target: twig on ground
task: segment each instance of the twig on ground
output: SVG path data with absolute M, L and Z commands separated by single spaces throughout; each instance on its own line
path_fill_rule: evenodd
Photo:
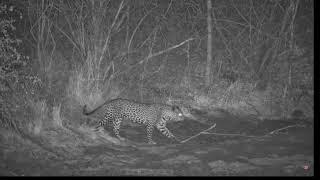
M 278 129 L 272 131 L 267 134 L 272 134 L 277 133 L 282 130 L 287 129 L 294 127 L 307 127 L 305 125 L 298 124 L 292 125 L 291 125 Z
M 267 134 L 262 136 L 254 136 L 239 134 L 230 134 L 220 133 L 216 133 L 204 132 L 201 134 L 209 134 L 221 136 L 237 136 L 244 137 L 253 138 L 257 138 L 266 137 L 264 136 L 269 135 Z
M 195 135 L 190 137 L 191 138 L 184 139 L 186 140 L 181 141 L 181 143 L 184 143 L 190 140 L 191 139 L 192 139 L 200 135 L 201 134 L 207 133 L 205 132 L 208 131 L 215 127 L 216 127 L 216 123 L 209 128 L 203 131 L 202 131 L 199 133 Z
M 265 135 L 258 136 L 254 136 L 238 134 L 219 133 L 207 132 L 216 126 L 216 124 L 214 124 L 214 125 L 207 129 L 193 136 L 182 141 L 180 142 L 183 143 L 184 143 L 202 134 L 208 134 L 220 136 L 237 136 L 251 138 L 259 138 L 268 137 L 268 136 L 279 132 L 280 131 L 294 127 L 307 127 L 304 125 L 299 124 L 291 125 L 278 129 L 274 130 L 265 134 Z

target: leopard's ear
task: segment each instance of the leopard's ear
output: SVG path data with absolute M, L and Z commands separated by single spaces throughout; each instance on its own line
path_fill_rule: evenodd
M 172 111 L 181 111 L 179 107 L 179 106 L 174 105 L 173 107 L 172 105 Z

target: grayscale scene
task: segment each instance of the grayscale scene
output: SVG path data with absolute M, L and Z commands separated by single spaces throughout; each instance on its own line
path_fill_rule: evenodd
M 314 0 L 0 0 L 0 176 L 314 176 Z

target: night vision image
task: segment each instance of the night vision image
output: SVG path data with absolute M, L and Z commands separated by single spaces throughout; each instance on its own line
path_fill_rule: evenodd
M 314 0 L 0 0 L 0 176 L 314 176 L 314 50 Z

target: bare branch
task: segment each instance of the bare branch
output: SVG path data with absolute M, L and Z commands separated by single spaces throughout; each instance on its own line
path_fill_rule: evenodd
M 207 132 L 216 126 L 216 124 L 214 124 L 214 125 L 207 129 L 193 136 L 182 141 L 180 142 L 183 143 L 184 143 L 202 134 L 207 134 L 219 136 L 234 136 L 250 138 L 262 138 L 269 137 L 269 136 L 279 132 L 283 130 L 288 129 L 294 127 L 307 127 L 304 125 L 298 124 L 286 126 L 287 127 L 280 128 L 267 133 L 265 135 L 257 136 L 248 135 L 238 134 L 220 133 Z
M 258 31 L 260 33 L 270 38 L 274 39 L 277 37 L 267 32 L 261 31 L 262 30 L 258 28 L 251 24 L 246 24 L 239 22 L 234 21 L 229 19 L 219 18 L 218 18 L 215 20 L 222 22 L 226 22 L 235 24 L 246 27 L 247 28 L 251 28 Z
M 71 37 L 63 30 L 58 26 L 55 24 L 53 24 L 56 29 L 57 27 L 57 30 L 61 32 L 73 45 L 80 53 L 82 53 L 80 48 L 79 48 L 77 44 L 73 39 L 72 37 Z
M 231 1 L 232 3 L 231 2 L 232 5 L 236 10 L 241 17 L 246 23 L 250 25 L 251 23 L 246 19 L 248 18 L 244 17 L 240 11 L 235 5 L 233 1 Z
M 130 51 L 131 44 L 134 36 L 136 32 L 145 18 L 152 12 L 154 8 L 150 10 L 148 10 L 150 11 L 146 13 L 144 17 L 141 18 L 141 19 L 134 30 L 129 41 L 128 47 L 128 51 Z
M 291 125 L 278 129 L 272 131 L 267 134 L 274 134 L 286 129 L 288 129 L 294 127 L 307 127 L 305 125 L 297 124 L 293 125 Z M 265 137 L 267 135 L 266 133 Z
M 215 15 L 215 13 L 213 9 L 212 11 L 212 15 L 215 27 L 219 34 L 222 39 L 222 41 L 224 44 L 230 56 L 232 57 L 232 54 L 231 49 L 230 49 L 226 39 L 218 26 L 217 19 Z
M 166 11 L 163 16 L 166 17 L 167 14 L 172 4 L 173 0 L 170 0 L 170 2 Z
M 190 40 L 194 40 L 194 38 L 190 38 L 182 42 L 181 43 L 171 47 L 162 51 L 160 51 L 156 53 L 148 55 L 147 57 L 135 64 L 131 66 L 126 70 L 121 72 L 115 73 L 113 76 L 113 78 L 120 75 L 125 73 L 129 71 L 132 68 L 140 64 L 141 64 L 148 59 L 152 58 L 153 57 L 158 56 L 165 53 L 170 51 L 176 48 L 181 46 L 187 42 L 192 41 Z
M 282 21 L 281 28 L 279 34 L 277 36 L 279 37 L 272 43 L 272 47 L 268 49 L 268 50 L 265 56 L 264 56 L 261 64 L 258 71 L 258 74 L 262 74 L 262 70 L 264 70 L 266 65 L 268 60 L 269 60 L 269 63 L 274 61 L 275 59 L 278 55 L 279 48 L 278 47 L 280 43 L 281 39 L 280 37 L 285 33 L 286 25 L 290 16 L 290 12 L 292 8 L 293 4 L 290 4 L 290 5 L 287 9 Z M 271 58 L 267 58 L 269 57 L 269 53 L 271 53 Z
M 186 140 L 181 141 L 181 143 L 184 143 L 190 140 L 191 139 L 192 139 L 204 133 L 205 133 L 210 130 L 216 127 L 216 123 L 209 128 L 195 135 L 190 137 L 191 138 L 184 139 Z
M 146 58 L 145 59 L 140 61 L 138 64 L 140 64 L 148 58 L 149 58 L 161 55 L 162 54 L 172 50 L 183 45 L 184 44 L 189 41 L 194 40 L 193 38 L 190 38 L 182 42 L 181 43 L 171 47 L 165 50 L 161 51 L 158 52 L 150 55 Z
M 103 58 L 105 53 L 108 46 L 109 41 L 113 27 L 114 27 L 119 15 L 121 11 L 124 6 L 123 7 L 124 0 L 122 0 L 119 6 L 117 13 L 114 18 L 113 22 L 110 28 L 109 29 L 108 33 L 107 38 L 103 47 L 101 56 L 100 57 L 98 65 L 99 63 L 100 65 L 100 61 L 101 62 Z

